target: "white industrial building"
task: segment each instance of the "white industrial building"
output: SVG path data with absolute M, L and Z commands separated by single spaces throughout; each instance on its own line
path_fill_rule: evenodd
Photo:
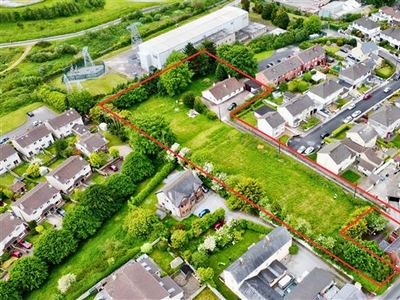
M 230 35 L 244 28 L 249 25 L 249 21 L 248 12 L 239 8 L 227 6 L 219 10 L 194 21 L 140 44 L 138 53 L 142 67 L 148 70 L 151 66 L 162 69 L 169 55 L 174 51 L 182 51 L 189 42 L 193 44 L 197 43 L 221 31 L 225 31 Z M 232 39 L 231 43 L 235 42 Z

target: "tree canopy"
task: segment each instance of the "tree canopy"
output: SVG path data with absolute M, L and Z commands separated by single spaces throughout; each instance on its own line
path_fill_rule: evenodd
M 86 206 L 81 205 L 77 205 L 70 211 L 66 215 L 63 219 L 63 223 L 62 224 L 64 229 L 71 232 L 74 237 L 78 240 L 84 240 L 93 235 L 101 225 L 101 221 L 97 218 L 94 215 L 91 208 Z
M 95 106 L 96 102 L 95 98 L 88 92 L 87 91 L 83 91 L 81 92 L 77 92 L 69 93 L 67 96 L 67 100 L 69 107 L 75 108 L 78 113 L 83 114 L 88 114 L 90 110 L 93 106 Z
M 225 61 L 240 70 L 244 73 L 254 77 L 258 70 L 258 66 L 257 61 L 254 57 L 254 53 L 251 49 L 240 43 L 236 43 L 232 45 L 225 44 L 220 46 L 217 50 L 217 56 L 218 56 Z M 238 78 L 243 76 L 241 74 L 232 69 L 232 68 L 221 63 L 218 63 L 218 65 L 223 67 L 227 74 Z
M 322 27 L 322 23 L 318 15 L 312 15 L 304 21 L 304 27 L 308 34 L 313 34 L 318 33 L 320 32 Z
M 129 153 L 124 162 L 122 166 L 122 173 L 128 176 L 134 183 L 138 183 L 154 174 L 155 169 L 151 160 L 144 154 L 134 151 Z
M 125 223 L 125 228 L 130 236 L 137 238 L 143 238 L 149 235 L 153 230 L 153 225 L 157 222 L 157 218 L 154 213 L 154 212 L 148 209 L 133 207 L 128 214 Z
M 255 179 L 249 178 L 243 178 L 238 176 L 236 177 L 232 177 L 228 179 L 229 185 L 236 191 L 254 203 L 258 203 L 265 195 L 262 187 L 259 181 Z M 233 210 L 239 210 L 247 212 L 254 212 L 257 210 L 253 206 L 241 198 L 233 194 L 228 198 L 227 203 L 228 207 Z
M 95 218 L 102 221 L 110 217 L 119 209 L 120 205 L 111 198 L 108 191 L 106 186 L 98 184 L 94 184 L 87 188 L 84 192 L 80 200 L 80 204 L 90 208 L 92 211 Z
M 119 173 L 121 174 L 117 174 L 113 175 L 107 179 L 106 184 L 108 191 L 112 198 L 116 201 L 123 201 L 134 193 L 136 187 L 133 181 L 130 177 L 123 173 Z
M 0 280 L 0 299 L 5 300 L 21 300 L 23 299 L 21 295 L 19 293 L 14 285 L 9 281 Z
M 15 262 L 10 271 L 10 282 L 20 291 L 31 291 L 40 287 L 43 282 L 47 279 L 48 275 L 48 268 L 46 264 L 43 260 L 38 257 L 34 256 L 27 256 L 19 259 Z

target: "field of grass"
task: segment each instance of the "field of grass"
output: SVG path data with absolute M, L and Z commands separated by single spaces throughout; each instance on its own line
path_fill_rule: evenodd
M 220 299 L 208 288 L 205 288 L 201 293 L 194 298 L 194 300 L 216 300 Z
M 24 47 L 12 47 L 8 48 L 0 48 L 0 72 L 6 69 L 14 63 L 23 53 L 25 49 Z
M 44 104 L 40 102 L 36 102 L 23 107 L 13 112 L 7 114 L 0 117 L 0 135 L 5 134 L 17 128 L 22 125 L 27 121 L 28 117 L 26 114 L 28 112 L 44 105 Z
M 324 47 L 327 52 L 330 52 L 335 53 L 339 51 L 340 51 L 340 47 L 339 47 L 335 45 L 330 45 L 332 46 L 326 46 Z
M 117 86 L 119 84 L 127 82 L 128 80 L 127 78 L 118 73 L 112 72 L 110 72 L 97 79 L 92 79 L 81 82 L 83 89 L 87 91 L 93 95 L 103 94 L 107 94 L 111 93 L 113 88 Z
M 357 184 L 359 180 L 361 177 L 361 175 L 356 172 L 352 170 L 346 170 L 342 175 L 341 173 L 341 177 L 347 180 L 352 183 Z
M 266 51 L 265 51 L 255 54 L 255 56 L 254 57 L 258 60 L 256 61 L 260 61 L 269 57 L 274 53 L 274 50 L 268 50 Z
M 90 11 L 88 10 L 80 14 L 73 16 L 47 20 L 40 20 L 19 22 L 7 23 L 2 23 L 2 33 L 0 36 L 0 42 L 2 43 L 40 38 L 83 30 L 114 20 L 138 9 L 140 9 L 166 3 L 167 2 L 172 3 L 176 1 L 170 0 L 147 2 L 138 2 L 126 0 L 121 0 L 117 1 L 111 0 L 106 0 L 106 4 L 103 9 L 95 11 Z M 49 6 L 49 1 L 45 1 L 34 5 L 31 8 L 45 5 Z M 4 10 L 20 10 L 24 8 L 1 8 Z M 18 26 L 17 23 L 22 23 L 24 26 Z M 54 0 L 51 2 L 55 2 L 59 0 Z
M 7 172 L 3 174 L 0 177 L 1 186 L 2 185 L 7 186 L 11 186 L 13 184 L 15 177 L 9 172 Z

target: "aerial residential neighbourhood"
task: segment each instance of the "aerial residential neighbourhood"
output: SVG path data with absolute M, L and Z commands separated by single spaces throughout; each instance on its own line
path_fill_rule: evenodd
M 400 3 L 393 0 L 340 1 L 318 0 L 165 1 L 95 0 L 4 0 L 0 5 L 0 299 L 134 300 L 141 299 L 345 300 L 400 299 L 400 230 Z

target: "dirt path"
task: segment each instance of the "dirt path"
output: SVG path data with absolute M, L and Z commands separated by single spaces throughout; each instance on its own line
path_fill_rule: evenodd
M 33 44 L 29 44 L 31 45 L 27 45 L 24 52 L 11 66 L 4 70 L 0 72 L 0 74 L 2 74 L 12 69 L 18 65 L 29 53 L 31 49 L 33 46 Z

